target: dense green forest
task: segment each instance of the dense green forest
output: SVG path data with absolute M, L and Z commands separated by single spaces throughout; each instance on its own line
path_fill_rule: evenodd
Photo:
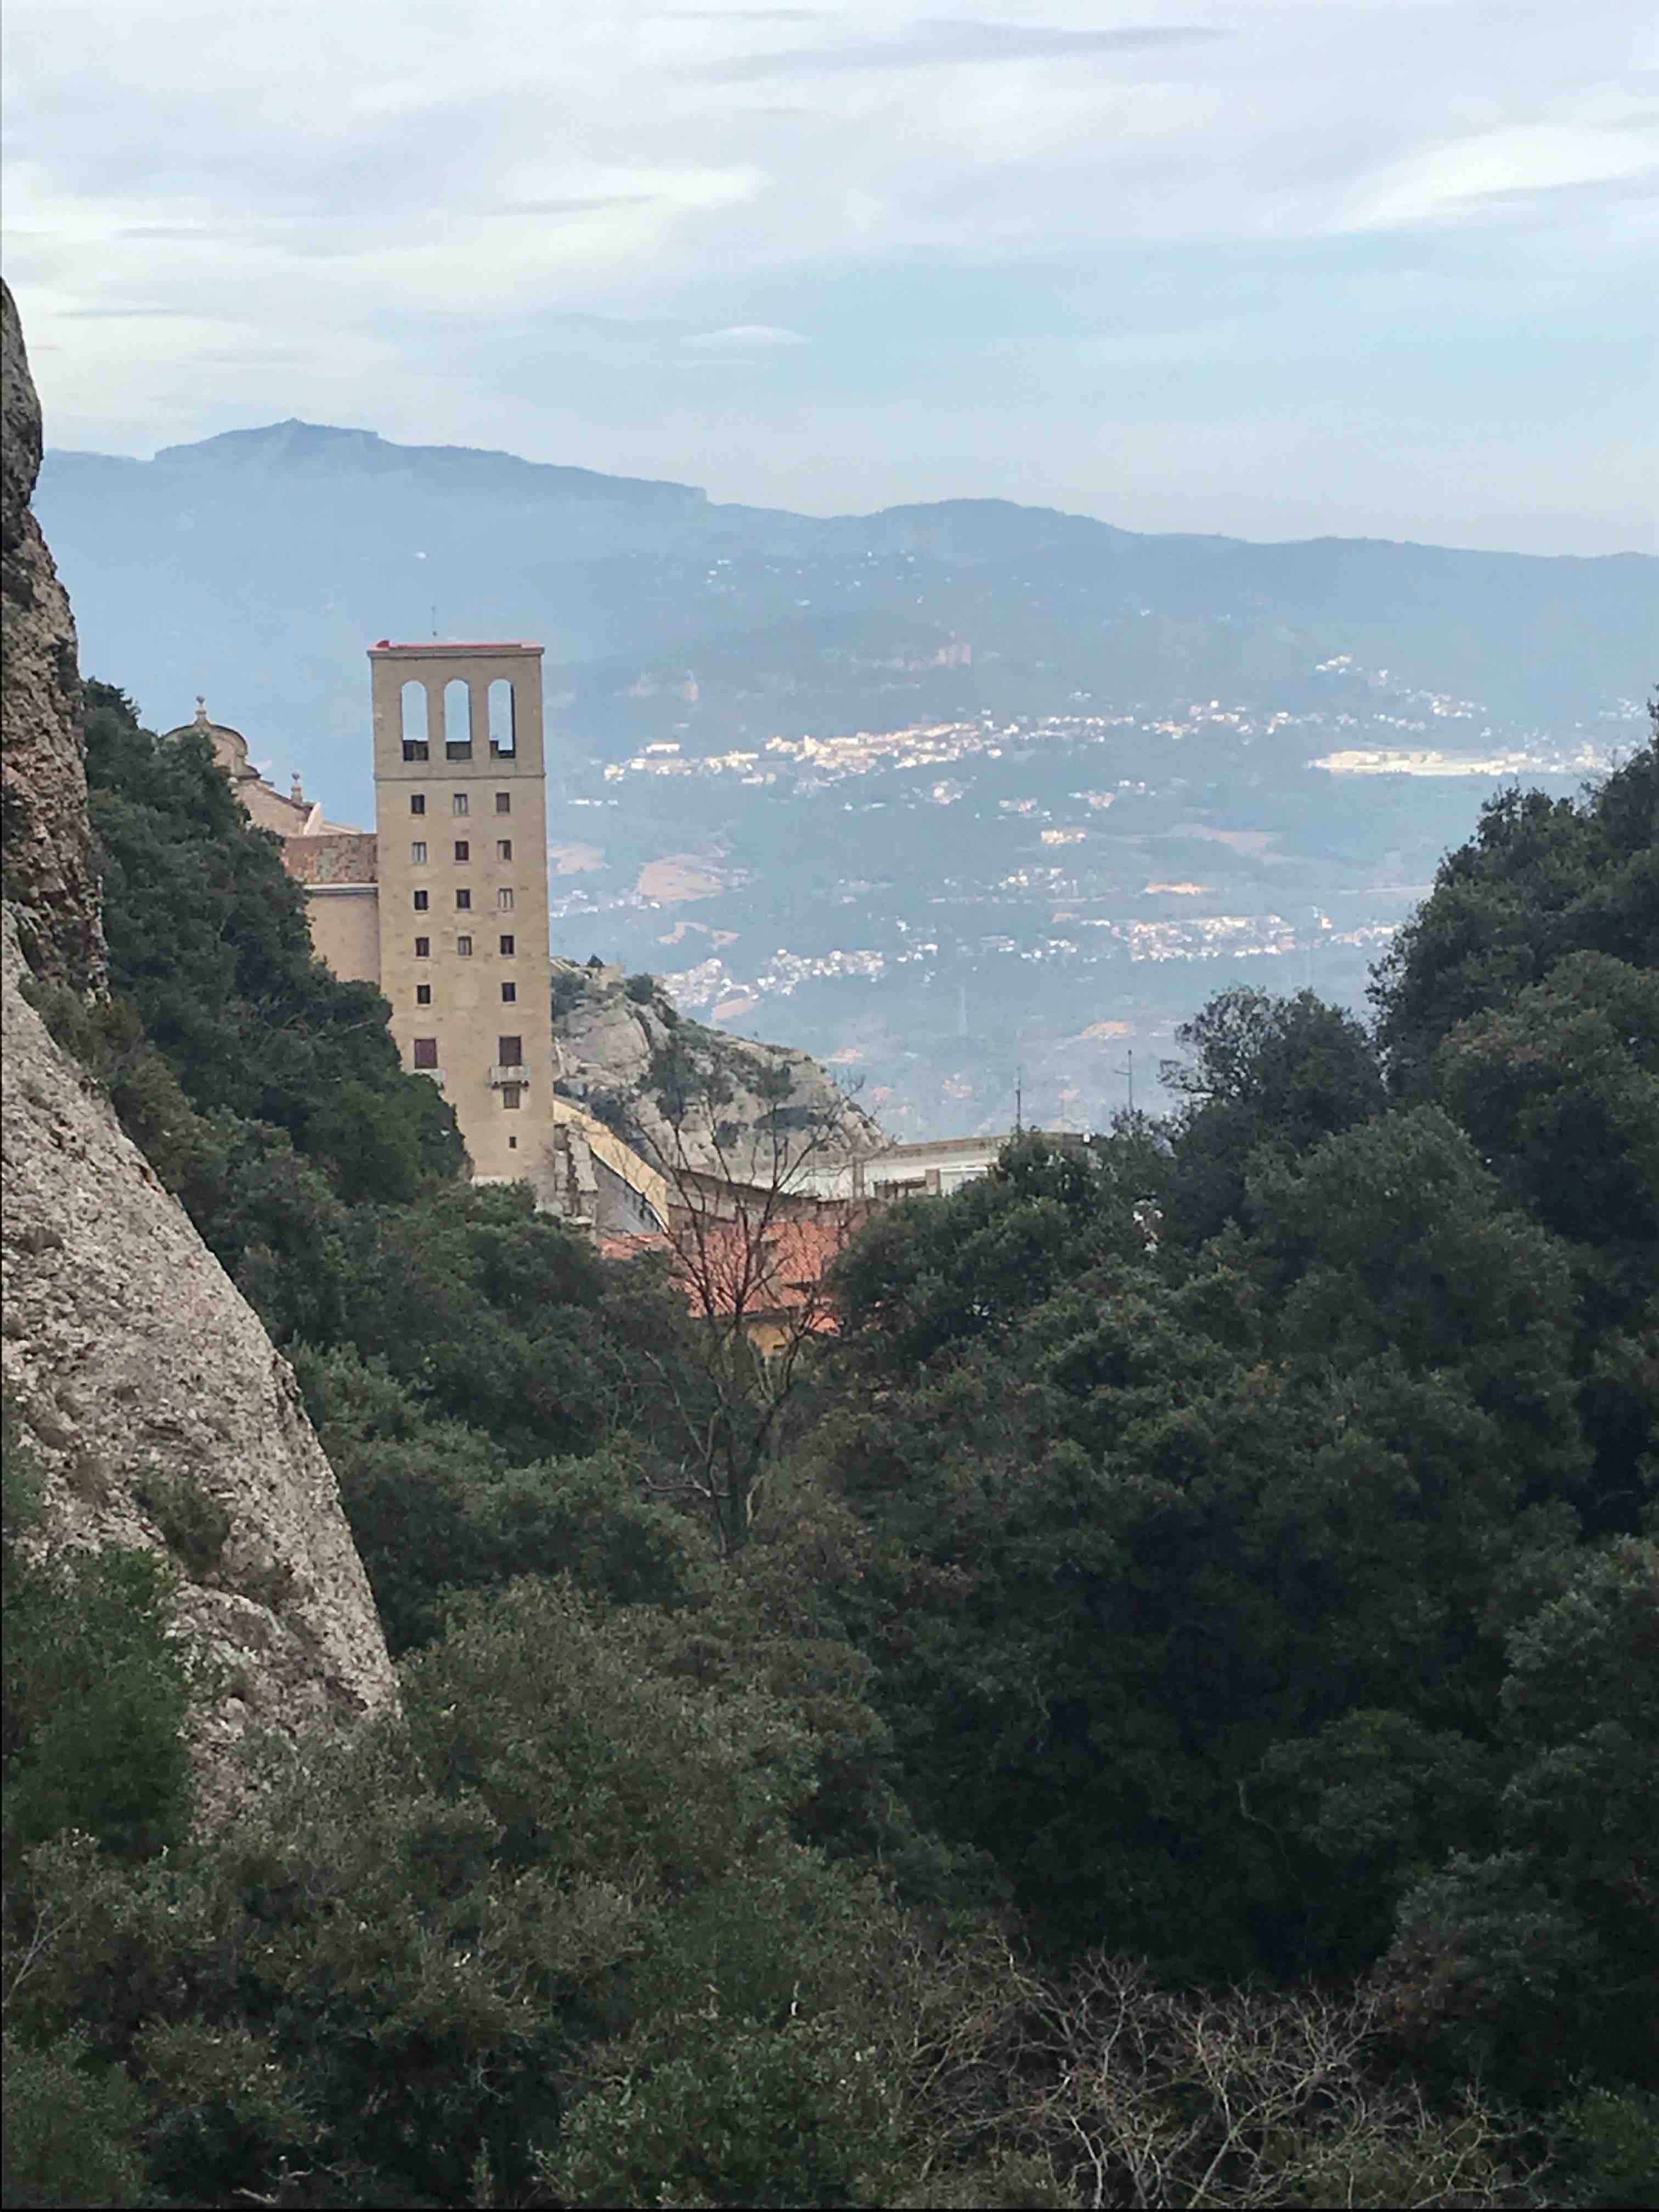
M 611 1263 L 515 1189 L 467 1188 L 453 1122 L 431 1085 L 400 1073 L 381 1000 L 313 962 L 300 895 L 195 739 L 161 745 L 118 691 L 91 686 L 87 741 L 113 999 L 42 1003 L 297 1367 L 401 1668 L 403 1709 L 349 1745 L 318 1743 L 228 1832 L 195 1834 L 181 1729 L 211 1685 L 166 1636 L 167 1577 L 148 1557 L 44 1565 L 25 1540 L 40 1504 L 26 1451 L 9 1451 L 5 1500 L 6 2203 L 21 2204 L 1659 2205 L 1659 737 L 1577 804 L 1510 791 L 1492 800 L 1377 973 L 1369 1026 L 1315 999 L 1223 991 L 1187 1027 L 1173 1117 L 1126 1117 L 1085 1146 L 1025 1137 L 981 1182 L 880 1212 L 838 1265 L 840 1327 L 790 1401 L 759 1515 L 738 1545 L 672 1503 L 685 1414 L 731 1419 L 684 1306 L 651 1262 Z

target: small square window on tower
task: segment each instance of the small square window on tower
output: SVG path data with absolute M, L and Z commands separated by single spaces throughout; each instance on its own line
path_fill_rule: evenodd
M 456 840 L 453 846 L 453 857 L 456 863 L 465 864 L 470 860 L 470 842 L 463 840 Z
M 414 955 L 418 960 L 430 957 L 430 942 L 428 937 L 418 936 L 414 939 Z
M 470 889 L 457 889 L 455 895 L 456 908 L 460 911 L 471 911 L 471 895 Z
M 423 913 L 428 910 L 429 896 L 428 890 L 417 888 L 413 893 L 413 908 L 416 912 Z
M 432 1003 L 432 986 L 424 983 L 416 986 L 416 1000 L 418 1006 L 429 1006 Z
M 469 935 L 457 936 L 455 950 L 458 957 L 471 957 L 472 951 L 472 938 Z
M 503 911 L 511 911 L 514 905 L 514 893 L 512 887 L 503 886 L 497 890 L 497 909 Z
M 428 848 L 425 842 L 416 841 L 411 844 L 411 863 L 417 866 L 426 864 L 428 858 Z
M 469 794 L 465 791 L 457 791 L 453 793 L 453 813 L 458 817 L 466 816 L 470 810 Z
M 496 848 L 498 860 L 510 862 L 513 857 L 513 844 L 510 839 L 497 840 Z
M 511 957 L 515 956 L 515 937 L 510 934 L 502 934 L 499 939 L 499 951 L 501 957 Z
M 416 1037 L 412 1042 L 413 1066 L 416 1070 L 435 1069 L 438 1066 L 438 1044 L 436 1037 Z
M 423 816 L 426 811 L 426 800 L 424 793 L 410 793 L 410 815 Z
M 516 981 L 505 981 L 501 986 L 501 997 L 502 1004 L 516 1004 Z
M 511 810 L 511 793 L 504 791 L 497 791 L 495 795 L 495 808 L 498 815 L 510 814 Z

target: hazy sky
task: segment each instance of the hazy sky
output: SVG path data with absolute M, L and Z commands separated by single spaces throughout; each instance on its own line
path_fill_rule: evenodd
M 6 252 L 55 444 L 132 453 L 289 416 L 704 484 L 713 496 L 827 512 L 970 493 L 1060 505 L 1139 528 L 1406 536 L 1545 552 L 1653 546 L 1659 398 L 1656 13 L 1647 0 L 1066 0 L 644 8 L 629 0 L 292 0 L 257 10 L 207 0 L 7 0 Z

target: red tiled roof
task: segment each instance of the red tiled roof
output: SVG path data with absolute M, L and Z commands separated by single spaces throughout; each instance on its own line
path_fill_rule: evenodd
M 602 1256 L 615 1260 L 625 1260 L 638 1256 L 647 1251 L 672 1249 L 669 1238 L 662 1232 L 648 1231 L 613 1234 L 599 1238 L 599 1248 Z
M 600 1240 L 600 1253 L 609 1259 L 627 1260 L 653 1250 L 667 1254 L 692 1312 L 700 1313 L 707 1296 L 724 1316 L 732 1314 L 741 1301 L 746 1318 L 801 1312 L 819 1291 L 823 1279 L 847 1243 L 850 1223 L 839 1211 L 831 1217 L 776 1220 L 766 1231 L 763 1262 L 748 1241 L 753 1233 L 743 1224 L 709 1217 L 683 1232 L 678 1239 L 664 1231 L 610 1236 Z M 810 1317 L 813 1331 L 830 1334 L 837 1325 L 828 1307 Z

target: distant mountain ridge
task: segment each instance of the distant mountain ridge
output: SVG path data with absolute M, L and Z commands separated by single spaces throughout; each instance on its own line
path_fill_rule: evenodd
M 196 691 L 341 809 L 368 805 L 363 645 L 382 634 L 518 635 L 546 642 L 556 738 L 582 757 L 611 758 L 671 732 L 694 748 L 973 715 L 1062 712 L 1073 702 L 1154 710 L 1201 698 L 1293 711 L 1328 692 L 1316 672 L 1335 658 L 1407 690 L 1457 696 L 1511 721 L 1593 714 L 1640 692 L 1659 618 L 1659 562 L 1643 555 L 1550 558 L 1353 539 L 1261 545 L 1224 537 L 1141 535 L 1085 515 L 971 498 L 827 519 L 714 501 L 696 486 L 618 476 L 470 447 L 400 446 L 369 430 L 289 421 L 164 448 L 149 463 L 76 452 L 47 454 L 38 501 L 80 613 L 87 665 L 122 683 L 161 726 L 184 718 Z
M 371 430 L 315 424 L 291 417 L 283 422 L 222 433 L 206 440 L 160 448 L 149 465 L 167 469 L 244 470 L 301 476 L 349 471 L 361 475 L 427 475 L 455 482 L 505 485 L 521 479 L 556 496 L 598 498 L 617 501 L 642 501 L 674 507 L 707 505 L 706 491 L 668 482 L 611 476 L 579 467 L 532 462 L 503 451 L 457 447 L 402 447 Z

